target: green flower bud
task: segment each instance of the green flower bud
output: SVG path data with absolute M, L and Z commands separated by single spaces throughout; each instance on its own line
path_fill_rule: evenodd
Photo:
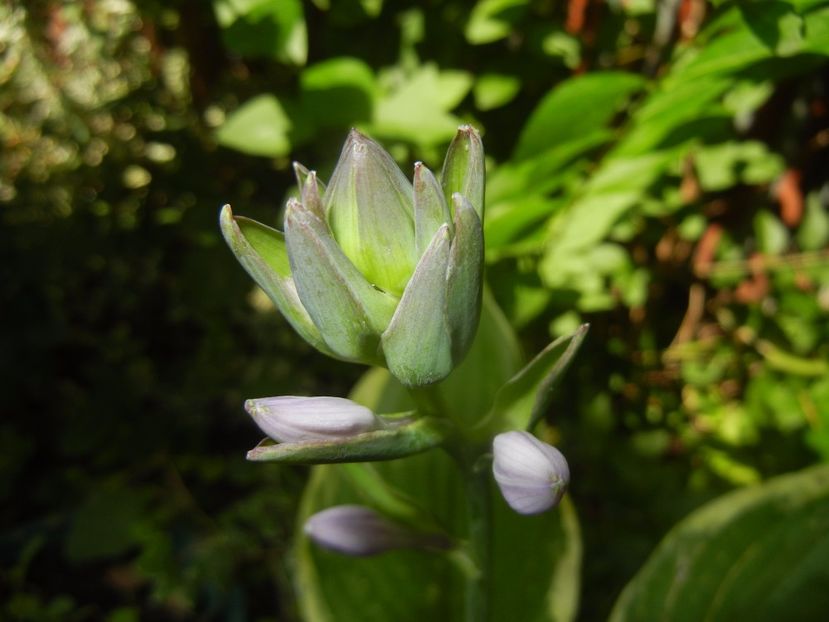
M 413 198 L 413 188 L 393 159 L 376 143 L 357 131 L 351 130 L 324 196 L 323 204 L 332 232 L 345 254 L 372 284 L 385 291 L 400 296 L 416 264 Z
M 226 239 L 241 263 L 303 337 L 322 352 L 349 361 L 385 365 L 404 385 L 417 386 L 441 381 L 465 357 L 477 329 L 482 297 L 484 162 L 480 137 L 472 127 L 462 126 L 449 148 L 440 183 L 422 163 L 415 164 L 414 183 L 409 183 L 390 156 L 378 144 L 352 129 L 327 188 L 318 180 L 315 172 L 294 164 L 301 198 L 288 201 L 284 235 L 259 223 L 233 216 L 228 206 L 222 209 L 221 226 Z

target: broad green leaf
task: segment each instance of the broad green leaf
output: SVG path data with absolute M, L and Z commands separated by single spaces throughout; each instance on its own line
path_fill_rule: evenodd
M 508 162 L 500 166 L 488 177 L 486 190 L 487 198 L 487 212 L 501 201 L 523 197 L 530 193 L 535 195 L 552 192 L 580 173 L 576 160 L 608 142 L 612 136 L 608 130 L 600 129 L 562 144 L 553 146 L 542 154 L 520 162 Z
M 748 2 L 738 3 L 737 7 L 749 31 L 773 52 L 778 55 L 785 56 L 798 51 L 802 44 L 804 26 L 802 17 L 797 14 L 789 2 L 767 0 L 763 2 Z
M 493 251 L 505 246 L 520 237 L 520 234 L 536 228 L 540 220 L 551 215 L 565 203 L 562 199 L 550 199 L 544 196 L 534 195 L 529 195 L 501 202 L 487 211 L 485 237 L 488 253 L 487 260 L 492 261 L 497 258 L 497 252 L 493 255 Z
M 664 174 L 669 165 L 678 160 L 674 151 L 665 151 L 634 157 L 607 157 L 603 165 L 589 181 L 581 196 L 566 210 L 550 235 L 550 240 L 539 268 L 543 279 L 549 283 L 560 282 L 559 274 L 562 265 L 572 261 L 573 255 L 606 238 L 619 219 L 629 211 L 640 204 L 648 188 Z
M 822 465 L 796 473 L 775 478 L 766 483 L 725 495 L 694 512 L 671 531 L 622 593 L 613 610 L 611 622 L 664 620 L 674 622 L 728 622 L 743 618 L 761 622 L 821 620 L 829 607 L 829 592 L 823 588 L 829 578 L 826 561 L 829 557 L 829 466 Z
M 550 56 L 560 58 L 564 65 L 571 69 L 576 69 L 582 60 L 580 40 L 576 37 L 560 30 L 557 30 L 545 36 L 541 43 L 542 52 Z
M 472 78 L 468 73 L 457 70 L 439 70 L 434 64 L 420 66 L 417 71 L 383 95 L 376 106 L 374 118 L 371 125 L 371 131 L 378 135 L 406 140 L 423 145 L 431 145 L 452 139 L 461 120 L 448 112 L 460 103 L 472 87 Z
M 518 93 L 521 87 L 521 82 L 519 78 L 506 74 L 485 73 L 479 76 L 475 83 L 473 91 L 476 107 L 480 110 L 486 111 L 500 107 L 510 102 Z
M 804 16 L 804 27 L 806 39 L 803 48 L 804 52 L 824 55 L 829 55 L 829 7 L 825 6 L 824 2 L 820 3 L 824 5 L 822 8 L 808 12 Z
M 490 43 L 505 38 L 512 30 L 514 26 L 522 17 L 528 4 L 528 0 L 479 0 L 471 11 L 465 30 L 465 35 L 468 42 L 474 45 Z
M 307 33 L 301 0 L 213 0 L 214 11 L 219 25 L 222 30 L 222 39 L 229 49 L 242 56 L 259 57 L 270 57 L 297 65 L 303 65 L 307 57 Z
M 216 138 L 221 145 L 252 155 L 274 157 L 285 156 L 290 152 L 291 146 L 289 137 L 292 127 L 292 123 L 276 96 L 266 94 L 255 97 L 230 114 L 222 126 L 216 131 Z
M 620 216 L 638 203 L 642 195 L 641 191 L 632 189 L 605 193 L 589 194 L 577 202 L 567 210 L 567 214 L 553 240 L 543 261 L 553 272 L 556 268 L 556 263 L 567 253 L 587 247 L 604 239 Z
M 445 422 L 425 417 L 404 425 L 394 425 L 388 428 L 356 435 L 352 437 L 335 441 L 312 441 L 296 443 L 275 443 L 267 439 L 248 452 L 247 459 L 253 461 L 269 461 L 296 464 L 318 464 L 391 460 L 415 454 L 441 445 L 448 432 Z
M 679 80 L 669 83 L 668 77 L 642 105 L 633 116 L 630 127 L 613 150 L 613 155 L 618 157 L 645 154 L 662 145 L 672 146 L 698 139 L 698 126 L 701 120 L 715 116 L 725 117 L 729 115 L 719 102 L 720 97 L 732 86 L 732 80 L 713 76 L 702 80 L 685 82 Z
M 394 552 L 372 558 L 354 559 L 322 551 L 299 534 L 296 548 L 298 597 L 303 614 L 309 622 L 405 622 L 464 619 L 464 577 L 457 567 L 445 556 L 416 551 Z M 535 517 L 523 517 L 509 510 L 492 483 L 490 493 L 494 507 L 494 539 L 491 620 L 566 621 L 574 619 L 578 601 L 581 548 L 577 520 L 568 498 L 557 510 Z M 367 465 L 354 464 L 344 467 L 316 466 L 302 502 L 298 525 L 313 513 L 336 504 L 359 503 L 396 510 L 401 497 L 458 538 L 466 539 L 464 490 L 453 462 L 441 451 L 432 451 L 404 459 Z M 503 320 L 491 318 L 491 304 L 487 304 L 478 338 L 472 352 L 480 361 L 469 361 L 460 379 L 440 386 L 443 399 L 463 411 L 468 405 L 480 412 L 480 405 L 465 401 L 467 385 L 493 399 L 489 387 L 499 386 L 517 370 L 517 360 L 507 355 L 516 346 L 507 326 L 504 333 L 491 329 Z M 383 370 L 372 370 L 351 396 L 374 410 L 396 410 L 409 402 L 395 381 Z M 385 480 L 383 485 L 371 482 L 377 474 Z M 355 472 L 368 467 L 372 472 L 360 475 Z
M 299 108 L 302 114 L 312 119 L 314 125 L 321 128 L 330 127 L 346 127 L 368 122 L 372 117 L 374 106 L 379 91 L 372 69 L 359 59 L 348 57 L 339 57 L 323 61 L 307 68 L 300 75 L 301 96 Z
M 298 599 L 307 622 L 372 622 L 464 619 L 464 577 L 446 557 L 418 551 L 399 551 L 372 558 L 354 559 L 320 550 L 299 534 L 296 550 Z M 492 529 L 496 535 L 492 560 L 495 571 L 491 593 L 491 620 L 525 620 L 533 622 L 568 622 L 576 617 L 580 581 L 581 549 L 578 522 L 572 505 L 566 497 L 557 510 L 537 516 L 521 516 L 509 509 L 493 485 L 490 491 L 495 511 Z M 398 491 L 436 517 L 438 524 L 462 538 L 463 489 L 448 458 L 440 452 L 430 452 L 402 460 L 371 465 Z M 348 503 L 371 504 L 371 496 L 362 488 L 363 478 L 351 478 L 349 472 L 339 466 L 316 466 L 303 500 L 298 521 L 300 526 L 309 515 L 333 505 Z M 351 471 L 369 466 L 347 465 Z
M 748 141 L 742 142 L 730 141 L 721 144 L 704 147 L 694 153 L 695 168 L 702 188 L 711 191 L 723 190 L 741 182 L 749 184 L 769 183 L 784 171 L 784 161 L 778 154 L 770 153 L 764 144 L 756 141 Z
M 619 72 L 597 72 L 573 78 L 557 86 L 536 107 L 522 130 L 514 155 L 515 159 L 520 160 L 535 156 L 564 143 L 575 140 L 604 127 L 623 106 L 630 96 L 643 88 L 645 84 L 643 78 L 634 74 Z

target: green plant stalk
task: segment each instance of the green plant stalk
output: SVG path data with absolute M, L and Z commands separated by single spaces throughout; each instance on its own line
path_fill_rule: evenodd
M 459 434 L 443 448 L 453 457 L 464 478 L 468 529 L 468 558 L 474 566 L 464 572 L 466 579 L 466 622 L 489 622 L 489 606 L 491 575 L 492 526 L 491 521 L 492 506 L 489 481 L 488 460 L 483 458 L 485 451 L 476 440 Z M 409 391 L 421 411 L 435 417 L 451 418 L 436 384 L 422 387 L 410 387 Z
M 488 475 L 487 469 L 481 467 L 480 461 L 476 461 L 466 471 L 465 485 L 466 489 L 467 513 L 469 544 L 472 556 L 478 568 L 477 575 L 467 577 L 466 590 L 466 622 L 489 622 L 489 599 L 491 591 L 491 561 L 492 531 L 491 516 L 492 508 Z

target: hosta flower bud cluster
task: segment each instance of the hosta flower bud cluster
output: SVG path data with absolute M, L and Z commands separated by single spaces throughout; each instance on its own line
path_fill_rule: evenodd
M 462 126 L 447 152 L 440 183 L 424 165 L 416 163 L 411 184 L 388 154 L 375 142 L 352 129 L 327 189 L 313 172 L 295 164 L 301 198 L 288 201 L 284 234 L 248 219 L 233 217 L 228 205 L 222 210 L 222 231 L 236 256 L 300 334 L 322 352 L 349 361 L 385 365 L 404 385 L 418 386 L 437 382 L 449 374 L 465 355 L 476 332 L 480 310 L 483 249 L 484 160 L 480 137 L 472 127 Z

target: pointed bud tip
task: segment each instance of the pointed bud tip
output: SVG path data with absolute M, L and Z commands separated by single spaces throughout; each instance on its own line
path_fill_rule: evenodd
M 303 203 L 295 198 L 291 197 L 287 201 L 284 219 L 286 231 L 288 228 L 308 226 L 313 215 L 303 204 Z
M 230 240 L 234 233 L 234 228 L 238 228 L 230 205 L 225 203 L 220 210 L 219 221 L 220 228 L 229 244 Z
M 351 128 L 347 137 L 346 143 L 354 145 L 362 144 L 363 145 L 371 141 L 371 139 L 357 129 L 355 128 Z
M 297 185 L 301 190 L 306 179 L 310 171 L 303 165 L 297 161 L 293 161 L 292 165 Z

